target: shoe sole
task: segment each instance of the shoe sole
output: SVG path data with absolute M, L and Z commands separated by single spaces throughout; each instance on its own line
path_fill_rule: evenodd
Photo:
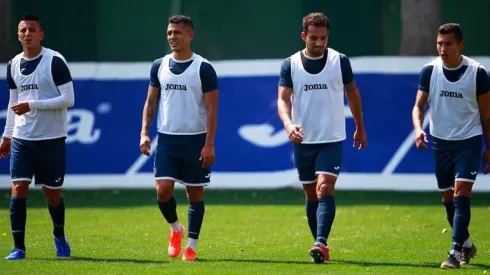
M 5 258 L 5 260 L 10 261 L 14 261 L 27 259 L 25 257 L 24 258 L 20 258 L 10 259 Z
M 443 269 L 458 269 L 461 267 L 447 265 L 441 264 L 440 268 Z
M 319 264 L 324 263 L 325 261 L 325 257 L 324 253 L 323 253 L 318 250 L 314 249 L 310 251 L 310 255 L 312 258 L 314 263 Z

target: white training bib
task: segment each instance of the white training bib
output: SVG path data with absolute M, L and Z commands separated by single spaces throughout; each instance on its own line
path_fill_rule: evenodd
M 329 47 L 327 53 L 327 60 L 325 66 L 321 72 L 317 74 L 310 74 L 305 70 L 301 60 L 301 51 L 298 52 L 291 56 L 291 75 L 293 83 L 292 104 L 292 121 L 304 129 L 303 143 L 323 143 L 341 141 L 346 139 L 345 119 L 344 108 L 344 88 L 341 69 L 339 53 Z
M 22 52 L 12 59 L 10 72 L 13 80 L 17 86 L 18 102 L 33 100 L 41 100 L 53 98 L 59 96 L 60 92 L 54 82 L 51 69 L 53 56 L 57 56 L 64 60 L 64 59 L 59 53 L 47 48 L 43 47 L 39 56 L 31 59 L 24 58 Z M 16 138 L 30 140 L 41 140 L 58 138 L 67 136 L 67 110 L 66 109 L 42 110 L 38 109 L 32 110 L 21 116 L 15 115 L 15 124 L 12 137 Z M 42 58 L 34 71 L 29 75 L 22 75 L 20 66 L 21 64 L 21 59 L 32 60 L 38 58 Z
M 159 69 L 158 76 L 161 86 L 161 93 L 159 105 L 158 124 L 158 132 L 168 134 L 190 135 L 204 133 L 207 131 L 206 125 L 207 123 L 207 111 L 204 102 L 204 96 L 202 89 L 200 74 L 201 62 L 209 62 L 195 53 L 191 58 L 193 61 L 189 67 L 180 75 L 173 74 L 170 70 L 169 65 L 171 54 L 164 56 Z
M 451 82 L 446 79 L 443 71 L 444 67 L 442 59 L 440 57 L 426 65 L 434 65 L 430 83 L 429 99 L 430 123 L 430 132 L 432 136 L 446 140 L 461 140 L 473 137 L 482 134 L 482 128 L 476 90 L 476 79 L 478 69 L 481 65 L 473 59 L 463 56 L 463 60 L 462 65 L 468 66 L 465 72 L 457 82 Z

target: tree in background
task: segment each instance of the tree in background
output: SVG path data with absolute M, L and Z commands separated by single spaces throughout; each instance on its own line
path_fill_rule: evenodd
M 10 22 L 11 0 L 0 0 L 0 63 L 5 63 L 13 57 L 12 47 L 12 43 L 10 37 L 10 30 L 11 26 Z
M 400 55 L 405 56 L 431 56 L 436 54 L 436 46 L 435 48 L 438 27 L 441 25 L 441 0 L 401 0 L 401 29 L 402 33 L 401 38 Z

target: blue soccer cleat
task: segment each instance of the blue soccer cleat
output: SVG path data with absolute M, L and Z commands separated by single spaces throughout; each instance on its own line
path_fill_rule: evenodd
M 66 237 L 62 236 L 64 237 L 54 237 L 54 242 L 56 249 L 56 253 L 58 257 L 70 257 L 71 251 L 71 249 L 66 239 Z
M 6 260 L 18 260 L 25 259 L 26 257 L 26 255 L 24 251 L 20 249 L 16 248 L 14 248 L 11 252 L 5 259 Z

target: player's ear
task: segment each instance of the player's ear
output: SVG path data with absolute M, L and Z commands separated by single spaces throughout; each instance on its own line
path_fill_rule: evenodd
M 306 40 L 307 34 L 304 32 L 302 32 L 301 35 L 302 40 L 306 42 Z
M 458 48 L 460 52 L 461 52 L 464 46 L 464 41 L 463 40 L 458 43 Z
M 40 30 L 40 36 L 41 42 L 43 40 L 45 35 L 43 30 Z
M 194 37 L 194 30 L 190 30 L 189 33 L 189 38 L 191 41 Z

